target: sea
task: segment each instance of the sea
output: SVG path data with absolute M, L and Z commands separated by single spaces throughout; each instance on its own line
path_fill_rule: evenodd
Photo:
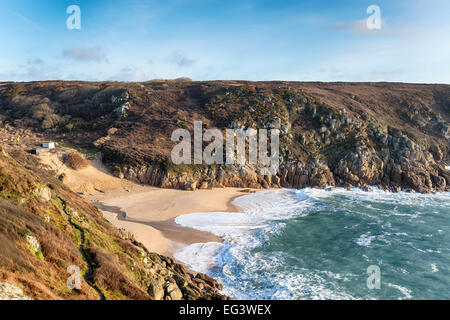
M 177 252 L 174 257 L 188 265 L 191 269 L 205 273 L 219 280 L 224 286 L 223 293 L 236 299 L 281 299 L 285 300 L 316 299 L 450 299 L 450 193 L 425 194 L 401 192 L 394 193 L 372 188 L 368 191 L 357 189 L 348 190 L 339 188 L 319 189 L 306 188 L 301 190 L 283 189 L 262 191 L 236 198 L 233 203 L 239 212 L 223 212 L 193 213 L 177 217 L 175 222 L 184 226 L 213 233 L 223 239 L 222 243 L 214 242 L 192 244 Z

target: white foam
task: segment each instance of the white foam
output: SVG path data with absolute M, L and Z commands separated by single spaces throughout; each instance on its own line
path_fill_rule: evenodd
M 369 232 L 364 234 L 363 234 L 357 239 L 354 241 L 359 245 L 364 247 L 368 247 L 371 245 L 372 241 L 376 239 L 377 237 L 369 234 L 372 234 Z
M 402 286 L 390 283 L 387 283 L 388 286 L 398 290 L 403 294 L 405 299 L 411 299 L 412 297 L 412 291 L 410 289 L 403 287 Z
M 296 270 L 289 273 L 271 273 L 269 280 L 266 272 L 283 264 L 283 256 L 278 256 L 276 252 L 263 256 L 252 250 L 265 242 L 269 236 L 282 230 L 286 220 L 309 214 L 311 208 L 316 208 L 329 198 L 336 202 L 336 196 L 343 197 L 345 203 L 375 202 L 388 205 L 392 208 L 387 215 L 405 216 L 419 223 L 420 209 L 436 202 L 449 203 L 450 193 L 430 194 L 409 193 L 405 192 L 393 193 L 373 188 L 368 192 L 358 189 L 346 190 L 341 187 L 327 190 L 307 188 L 300 190 L 283 189 L 263 191 L 237 198 L 233 202 L 240 212 L 231 213 L 225 212 L 196 213 L 179 216 L 174 220 L 180 225 L 212 233 L 223 238 L 223 243 L 212 242 L 204 244 L 194 244 L 186 247 L 175 254 L 176 258 L 185 263 L 194 270 L 212 275 L 220 280 L 224 285 L 223 293 L 238 299 L 350 299 L 354 297 L 337 288 L 331 287 L 325 278 L 330 277 L 310 270 Z M 390 234 L 386 232 L 376 235 L 368 231 L 352 241 L 362 247 L 389 244 L 386 239 Z M 387 284 L 402 293 L 405 298 L 411 298 L 411 290 L 394 284 Z M 400 209 L 405 205 L 412 205 L 419 209 L 414 213 L 406 213 Z M 252 287 L 255 281 L 265 284 L 262 289 Z M 371 217 L 375 223 L 380 223 L 376 214 Z M 405 237 L 407 233 L 398 232 L 394 235 Z M 377 208 L 370 208 L 376 212 Z
M 431 264 L 431 268 L 433 273 L 435 273 L 439 271 L 439 269 L 438 269 L 436 264 Z
M 313 199 L 295 190 L 282 189 L 276 190 L 263 191 L 237 198 L 232 203 L 241 211 L 232 213 L 228 212 L 195 213 L 179 216 L 175 220 L 178 224 L 199 230 L 210 232 L 223 238 L 224 244 L 193 244 L 176 253 L 174 257 L 187 264 L 193 269 L 201 272 L 208 273 L 214 265 L 219 266 L 224 277 L 223 281 L 225 285 L 224 293 L 237 298 L 265 298 L 269 295 L 275 299 L 280 298 L 288 299 L 292 294 L 292 279 L 270 279 L 279 288 L 273 292 L 248 293 L 237 289 L 230 285 L 225 284 L 235 282 L 236 263 L 240 261 L 246 261 L 244 268 L 240 274 L 243 278 L 238 280 L 246 283 L 245 275 L 256 278 L 255 271 L 264 268 L 270 268 L 282 262 L 282 258 L 274 256 L 270 258 L 258 259 L 257 255 L 248 260 L 250 250 L 258 246 L 265 241 L 268 234 L 275 233 L 284 226 L 283 221 L 298 216 L 304 215 L 305 209 L 315 204 Z
M 321 199 L 328 198 L 334 195 L 340 195 L 354 201 L 373 201 L 379 203 L 387 203 L 391 205 L 401 204 L 402 205 L 415 205 L 426 206 L 431 202 L 438 200 L 447 201 L 450 196 L 450 192 L 444 192 L 431 194 L 427 194 L 403 191 L 395 193 L 379 189 L 376 187 L 370 187 L 368 192 L 358 188 L 352 188 L 350 191 L 343 188 L 334 188 L 330 190 L 326 189 L 316 189 L 308 188 L 297 191 L 302 192 L 307 196 L 316 199 Z
M 372 242 L 376 240 L 379 244 L 382 243 L 386 245 L 389 245 L 390 243 L 387 239 L 386 241 L 386 236 L 390 236 L 391 235 L 389 232 L 385 232 L 379 235 L 371 235 L 371 232 L 368 232 L 361 235 L 361 236 L 354 240 L 354 242 L 360 246 L 365 247 L 370 247 L 372 246 Z
M 175 259 L 182 261 L 190 268 L 199 272 L 206 273 L 213 267 L 218 264 L 215 258 L 217 252 L 223 245 L 222 243 L 214 242 L 209 242 L 207 243 L 196 243 L 188 246 L 178 251 L 174 255 Z
M 194 213 L 180 216 L 175 219 L 176 223 L 186 227 L 209 232 L 224 238 L 228 241 L 232 242 L 238 239 L 248 238 L 248 234 L 254 230 L 270 228 L 274 227 L 272 223 L 289 219 L 304 214 L 301 208 L 305 209 L 313 204 L 312 199 L 305 195 L 299 194 L 291 190 L 284 189 L 282 190 L 275 190 L 263 191 L 235 199 L 233 203 L 241 212 L 218 212 Z

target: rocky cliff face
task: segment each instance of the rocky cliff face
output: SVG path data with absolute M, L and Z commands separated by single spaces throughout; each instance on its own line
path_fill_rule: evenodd
M 228 166 L 214 170 L 199 170 L 191 175 L 183 174 L 167 174 L 157 167 L 148 167 L 140 168 L 128 167 L 118 175 L 136 182 L 167 188 L 190 190 L 229 187 L 266 188 L 303 188 L 307 187 L 322 188 L 331 186 L 342 187 L 355 187 L 366 188 L 370 186 L 377 186 L 382 189 L 395 191 L 408 190 L 422 192 L 440 192 L 449 190 L 450 182 L 450 173 L 443 165 L 435 162 L 429 153 L 418 150 L 414 151 L 414 157 L 391 157 L 389 151 L 379 154 L 374 150 L 366 147 L 361 147 L 333 164 L 318 160 L 306 163 L 299 161 L 287 161 L 283 162 L 277 175 L 260 175 L 257 168 L 250 166 Z M 406 148 L 405 153 L 411 154 L 410 150 Z
M 151 81 L 143 83 L 113 83 L 51 82 L 23 84 L 5 84 L 0 86 L 0 109 L 5 131 L 12 132 L 26 129 L 29 135 L 37 134 L 79 147 L 103 152 L 105 161 L 117 176 L 138 182 L 166 188 L 196 189 L 226 186 L 262 188 L 273 187 L 301 187 L 350 186 L 364 187 L 372 185 L 395 191 L 408 189 L 422 192 L 443 191 L 449 188 L 449 174 L 445 167 L 450 161 L 449 157 L 450 85 L 421 85 L 393 83 L 312 83 L 221 81 L 207 82 Z M 262 176 L 256 166 L 221 165 L 207 166 L 196 165 L 174 166 L 170 160 L 170 153 L 175 143 L 169 140 L 174 129 L 183 128 L 193 132 L 193 119 L 202 121 L 205 129 L 216 127 L 222 130 L 229 128 L 280 129 L 280 170 L 274 176 Z
M 281 166 L 277 174 L 272 176 L 263 176 L 258 174 L 259 168 L 250 165 L 240 166 L 235 165 L 209 166 L 174 166 L 169 163 L 164 168 L 159 164 L 147 166 L 128 166 L 116 167 L 116 174 L 138 182 L 169 188 L 177 188 L 191 190 L 215 187 L 248 187 L 255 188 L 286 187 L 293 188 L 337 186 L 344 187 L 360 187 L 375 186 L 392 191 L 411 190 L 422 192 L 443 191 L 448 190 L 450 183 L 449 174 L 444 165 L 448 160 L 449 146 L 448 141 L 449 135 L 448 124 L 439 113 L 433 112 L 431 107 L 407 104 L 403 101 L 397 112 L 404 109 L 407 115 L 405 120 L 400 117 L 394 123 L 375 116 L 379 113 L 385 116 L 383 110 L 377 110 L 376 114 L 351 112 L 344 107 L 335 108 L 302 92 L 286 96 L 282 98 L 268 94 L 249 92 L 239 89 L 240 91 L 226 94 L 224 99 L 212 98 L 206 108 L 217 123 L 221 123 L 227 128 L 278 128 L 281 133 Z M 433 105 L 435 109 L 440 110 L 448 120 L 448 111 L 450 107 L 447 96 L 446 100 L 435 97 L 442 105 Z M 257 100 L 251 106 L 241 107 L 238 112 L 232 111 L 239 103 L 245 105 L 251 103 L 241 99 L 251 99 L 255 94 Z M 248 109 L 253 113 L 247 117 Z M 448 96 L 449 90 L 443 90 Z
M 0 147 L 0 299 L 116 299 L 163 299 L 170 300 L 191 299 L 228 299 L 219 293 L 221 285 L 214 280 L 203 274 L 194 275 L 168 257 L 149 252 L 125 230 L 118 230 L 105 220 L 98 209 L 67 189 L 47 170 L 38 166 L 32 157 L 20 150 L 11 150 L 12 157 Z M 80 271 L 80 288 L 68 287 L 67 282 L 75 267 Z

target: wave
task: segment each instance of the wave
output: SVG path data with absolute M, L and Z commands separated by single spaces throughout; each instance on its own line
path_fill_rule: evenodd
M 219 236 L 224 240 L 222 244 L 215 243 L 203 244 L 193 244 L 175 253 L 174 257 L 197 271 L 211 274 L 222 281 L 225 286 L 224 293 L 236 298 L 249 299 L 263 299 L 269 297 L 273 299 L 287 299 L 292 295 L 293 287 L 300 288 L 307 292 L 322 292 L 316 288 L 304 288 L 306 283 L 303 275 L 298 275 L 295 279 L 283 277 L 287 275 L 281 274 L 271 279 L 258 279 L 258 270 L 273 268 L 282 264 L 283 257 L 279 257 L 275 254 L 271 257 L 250 254 L 251 250 L 264 244 L 269 236 L 276 233 L 283 228 L 283 221 L 306 215 L 307 209 L 314 205 L 315 200 L 305 194 L 299 193 L 295 190 L 283 189 L 279 190 L 267 190 L 237 198 L 233 201 L 233 205 L 238 208 L 240 212 L 221 212 L 195 213 L 179 216 L 174 220 L 180 225 L 203 231 L 207 231 Z M 248 290 L 244 295 L 241 286 L 236 290 L 235 281 L 239 281 L 241 285 L 251 287 L 250 282 L 264 281 L 266 286 L 272 288 L 261 290 Z M 220 268 L 220 274 L 214 273 L 214 267 Z M 236 274 L 241 275 L 240 279 L 236 279 Z
M 393 193 L 372 188 L 367 192 L 356 188 L 349 191 L 341 188 L 317 189 L 307 188 L 302 190 L 284 189 L 263 191 L 237 198 L 233 202 L 240 212 L 223 212 L 195 213 L 179 216 L 175 220 L 179 225 L 213 233 L 222 238 L 224 243 L 193 244 L 175 253 L 175 258 L 185 263 L 194 270 L 208 274 L 220 280 L 224 285 L 223 293 L 239 299 L 377 299 L 377 294 L 354 290 L 354 283 L 365 283 L 365 269 L 360 272 L 360 268 L 367 268 L 366 264 L 383 264 L 383 259 L 373 255 L 373 250 L 383 250 L 383 254 L 390 257 L 414 250 L 415 254 L 440 254 L 441 250 L 432 243 L 423 242 L 424 235 L 429 235 L 429 241 L 435 241 L 436 235 L 446 235 L 447 226 L 438 223 L 438 228 L 432 229 L 428 221 L 449 205 L 450 193 L 424 194 L 403 192 Z M 343 253 L 326 252 L 329 242 L 319 242 L 321 237 L 338 242 L 337 249 L 347 248 L 346 254 L 356 259 L 357 268 L 343 272 L 332 271 L 332 260 L 349 259 Z M 386 282 L 390 296 L 401 299 L 413 297 L 413 291 L 399 277 L 398 282 Z M 319 239 L 304 239 L 308 244 L 301 253 L 296 251 L 298 234 Z M 392 267 L 385 265 L 389 272 L 398 272 L 402 275 L 415 273 L 407 266 Z M 438 274 L 434 261 L 431 268 L 428 262 L 426 270 Z M 330 218 L 336 226 L 329 226 L 320 219 Z M 321 255 L 325 256 L 329 267 L 317 260 Z M 328 228 L 329 234 L 320 231 L 323 226 Z M 414 231 L 418 227 L 427 229 L 422 232 Z M 411 229 L 402 228 L 406 221 Z

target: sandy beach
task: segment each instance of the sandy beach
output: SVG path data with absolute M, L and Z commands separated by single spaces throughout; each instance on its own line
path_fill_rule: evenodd
M 155 188 L 146 186 L 134 185 L 126 189 L 120 188 L 103 192 L 96 192 L 85 197 L 102 210 L 105 217 L 118 228 L 124 228 L 134 234 L 137 240 L 145 245 L 149 251 L 172 256 L 174 252 L 184 246 L 194 243 L 215 241 L 220 242 L 220 238 L 210 233 L 183 227 L 175 223 L 174 219 L 180 215 L 198 212 L 204 212 L 221 211 L 226 212 L 237 211 L 231 203 L 236 197 L 244 195 L 242 189 L 228 188 L 209 190 L 186 191 Z
M 106 219 L 118 228 L 124 228 L 133 234 L 138 241 L 144 244 L 149 251 L 174 257 L 173 253 L 184 246 L 194 243 L 217 241 L 221 242 L 220 238 L 210 233 L 183 227 L 175 223 L 174 219 L 180 215 L 198 212 L 210 212 L 217 211 L 228 212 L 237 211 L 231 203 L 235 198 L 246 194 L 242 188 L 224 188 L 209 190 L 185 191 L 180 190 L 166 189 L 140 185 L 127 180 L 117 178 L 110 174 L 107 168 L 102 164 L 100 154 L 96 155 L 88 167 L 80 170 L 74 170 L 65 165 L 63 161 L 64 157 L 74 150 L 66 149 L 57 149 L 40 157 L 40 161 L 54 170 L 59 174 L 64 174 L 66 178 L 65 183 L 71 190 L 80 194 L 97 206 L 103 213 Z

